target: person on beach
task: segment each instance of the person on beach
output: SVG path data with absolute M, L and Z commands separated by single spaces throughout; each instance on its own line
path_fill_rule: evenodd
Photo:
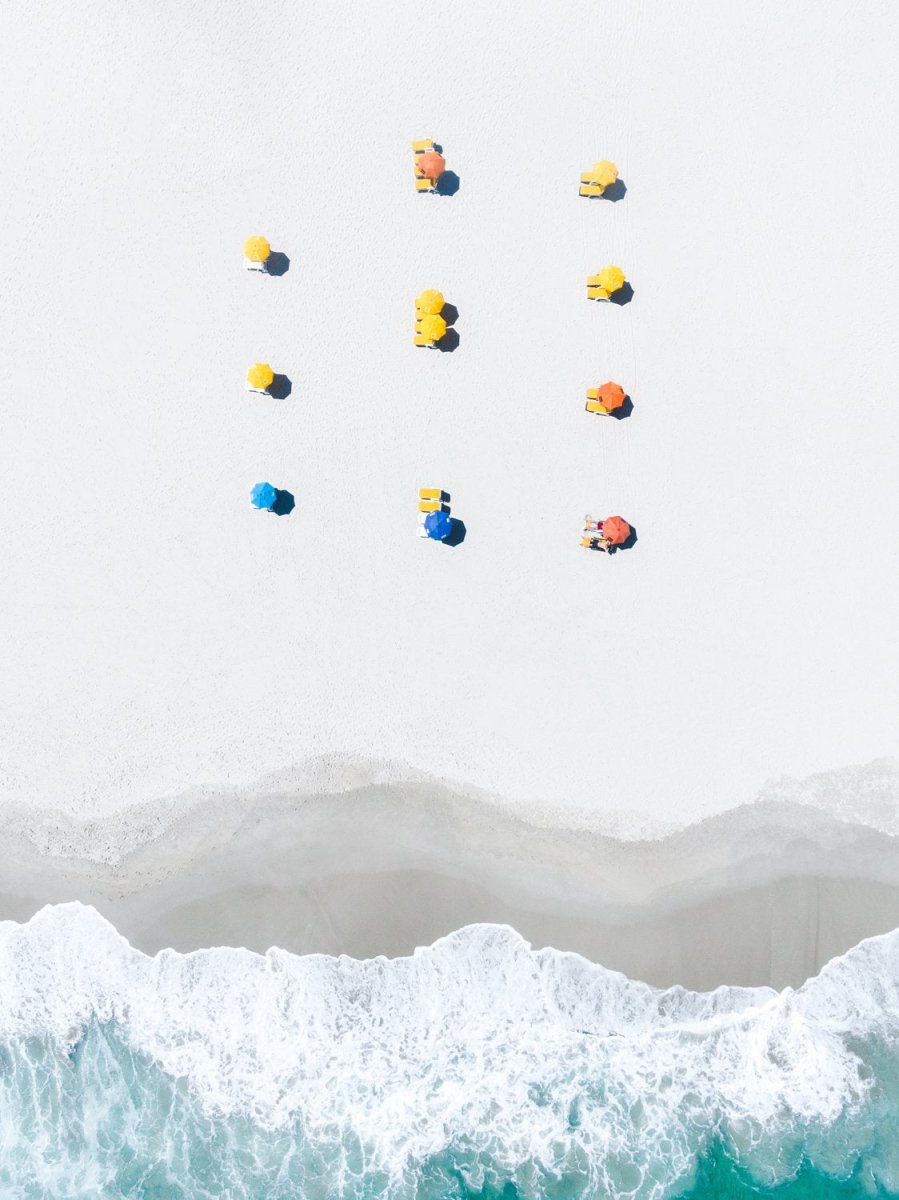
M 607 552 L 612 544 L 612 539 L 603 535 L 603 521 L 594 519 L 588 515 L 585 519 L 585 532 L 588 536 L 582 538 L 582 544 L 591 549 Z

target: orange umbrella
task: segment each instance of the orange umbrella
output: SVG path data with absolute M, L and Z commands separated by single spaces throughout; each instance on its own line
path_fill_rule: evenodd
M 602 534 L 610 540 L 613 545 L 620 545 L 627 541 L 631 534 L 631 529 L 627 522 L 620 516 L 613 516 L 604 520 L 602 526 Z
M 428 179 L 435 180 L 445 171 L 445 161 L 444 157 L 435 151 L 427 151 L 419 156 L 416 163 L 419 174 Z
M 597 390 L 597 398 L 607 412 L 611 412 L 621 407 L 624 403 L 626 396 L 624 389 L 617 383 L 609 381 L 600 386 Z

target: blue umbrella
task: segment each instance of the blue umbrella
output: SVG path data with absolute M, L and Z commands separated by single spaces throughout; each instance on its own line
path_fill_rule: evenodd
M 270 510 L 274 505 L 277 499 L 278 493 L 276 488 L 268 482 L 262 482 L 254 485 L 250 494 L 252 504 L 259 509 Z
M 428 514 L 425 519 L 424 526 L 428 537 L 434 540 L 444 540 L 450 533 L 452 526 L 452 520 L 448 512 L 436 511 Z

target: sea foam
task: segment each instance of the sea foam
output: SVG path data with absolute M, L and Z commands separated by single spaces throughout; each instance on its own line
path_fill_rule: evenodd
M 723 987 L 707 994 L 652 988 L 566 952 L 534 950 L 508 926 L 471 925 L 406 958 L 358 960 L 223 948 L 150 958 L 133 949 L 93 908 L 70 904 L 42 909 L 27 925 L 0 923 L 0 1195 L 33 1196 L 437 1197 L 481 1195 L 670 1197 L 691 1191 L 708 1156 L 720 1153 L 753 1186 L 773 1188 L 810 1169 L 828 1178 L 861 1181 L 873 1192 L 899 1194 L 899 931 L 863 942 L 796 991 Z

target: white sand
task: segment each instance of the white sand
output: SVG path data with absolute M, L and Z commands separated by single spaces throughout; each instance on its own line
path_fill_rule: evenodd
M 359 755 L 402 764 L 524 804 L 576 806 L 642 828 L 675 824 L 751 799 L 767 780 L 897 753 L 895 324 L 897 163 L 888 130 L 899 8 L 888 0 L 743 3 L 501 0 L 426 6 L 411 0 L 122 4 L 14 0 L 0 9 L 4 230 L 0 336 L 5 392 L 0 433 L 3 657 L 1 796 L 8 803 L 89 816 L 198 789 L 245 787 L 316 757 Z M 451 356 L 412 348 L 411 300 L 423 286 L 438 286 L 459 309 L 460 348 Z M 414 537 L 418 485 L 443 485 L 469 535 L 454 551 Z M 417 197 L 410 182 L 410 137 L 438 139 L 462 185 L 453 198 Z M 583 513 L 623 513 L 639 530 L 637 547 L 610 560 L 578 548 Z M 616 160 L 629 191 L 618 205 L 578 199 L 578 173 L 603 155 Z M 608 261 L 624 265 L 636 294 L 627 308 L 586 303 L 584 277 Z M 586 416 L 583 389 L 609 377 L 624 383 L 636 407 L 625 423 Z M 261 232 L 292 261 L 281 279 L 244 273 L 241 244 Z M 246 394 L 241 376 L 257 358 L 292 377 L 294 393 L 282 403 Z M 296 493 L 297 510 L 283 520 L 252 510 L 247 492 L 261 478 Z

